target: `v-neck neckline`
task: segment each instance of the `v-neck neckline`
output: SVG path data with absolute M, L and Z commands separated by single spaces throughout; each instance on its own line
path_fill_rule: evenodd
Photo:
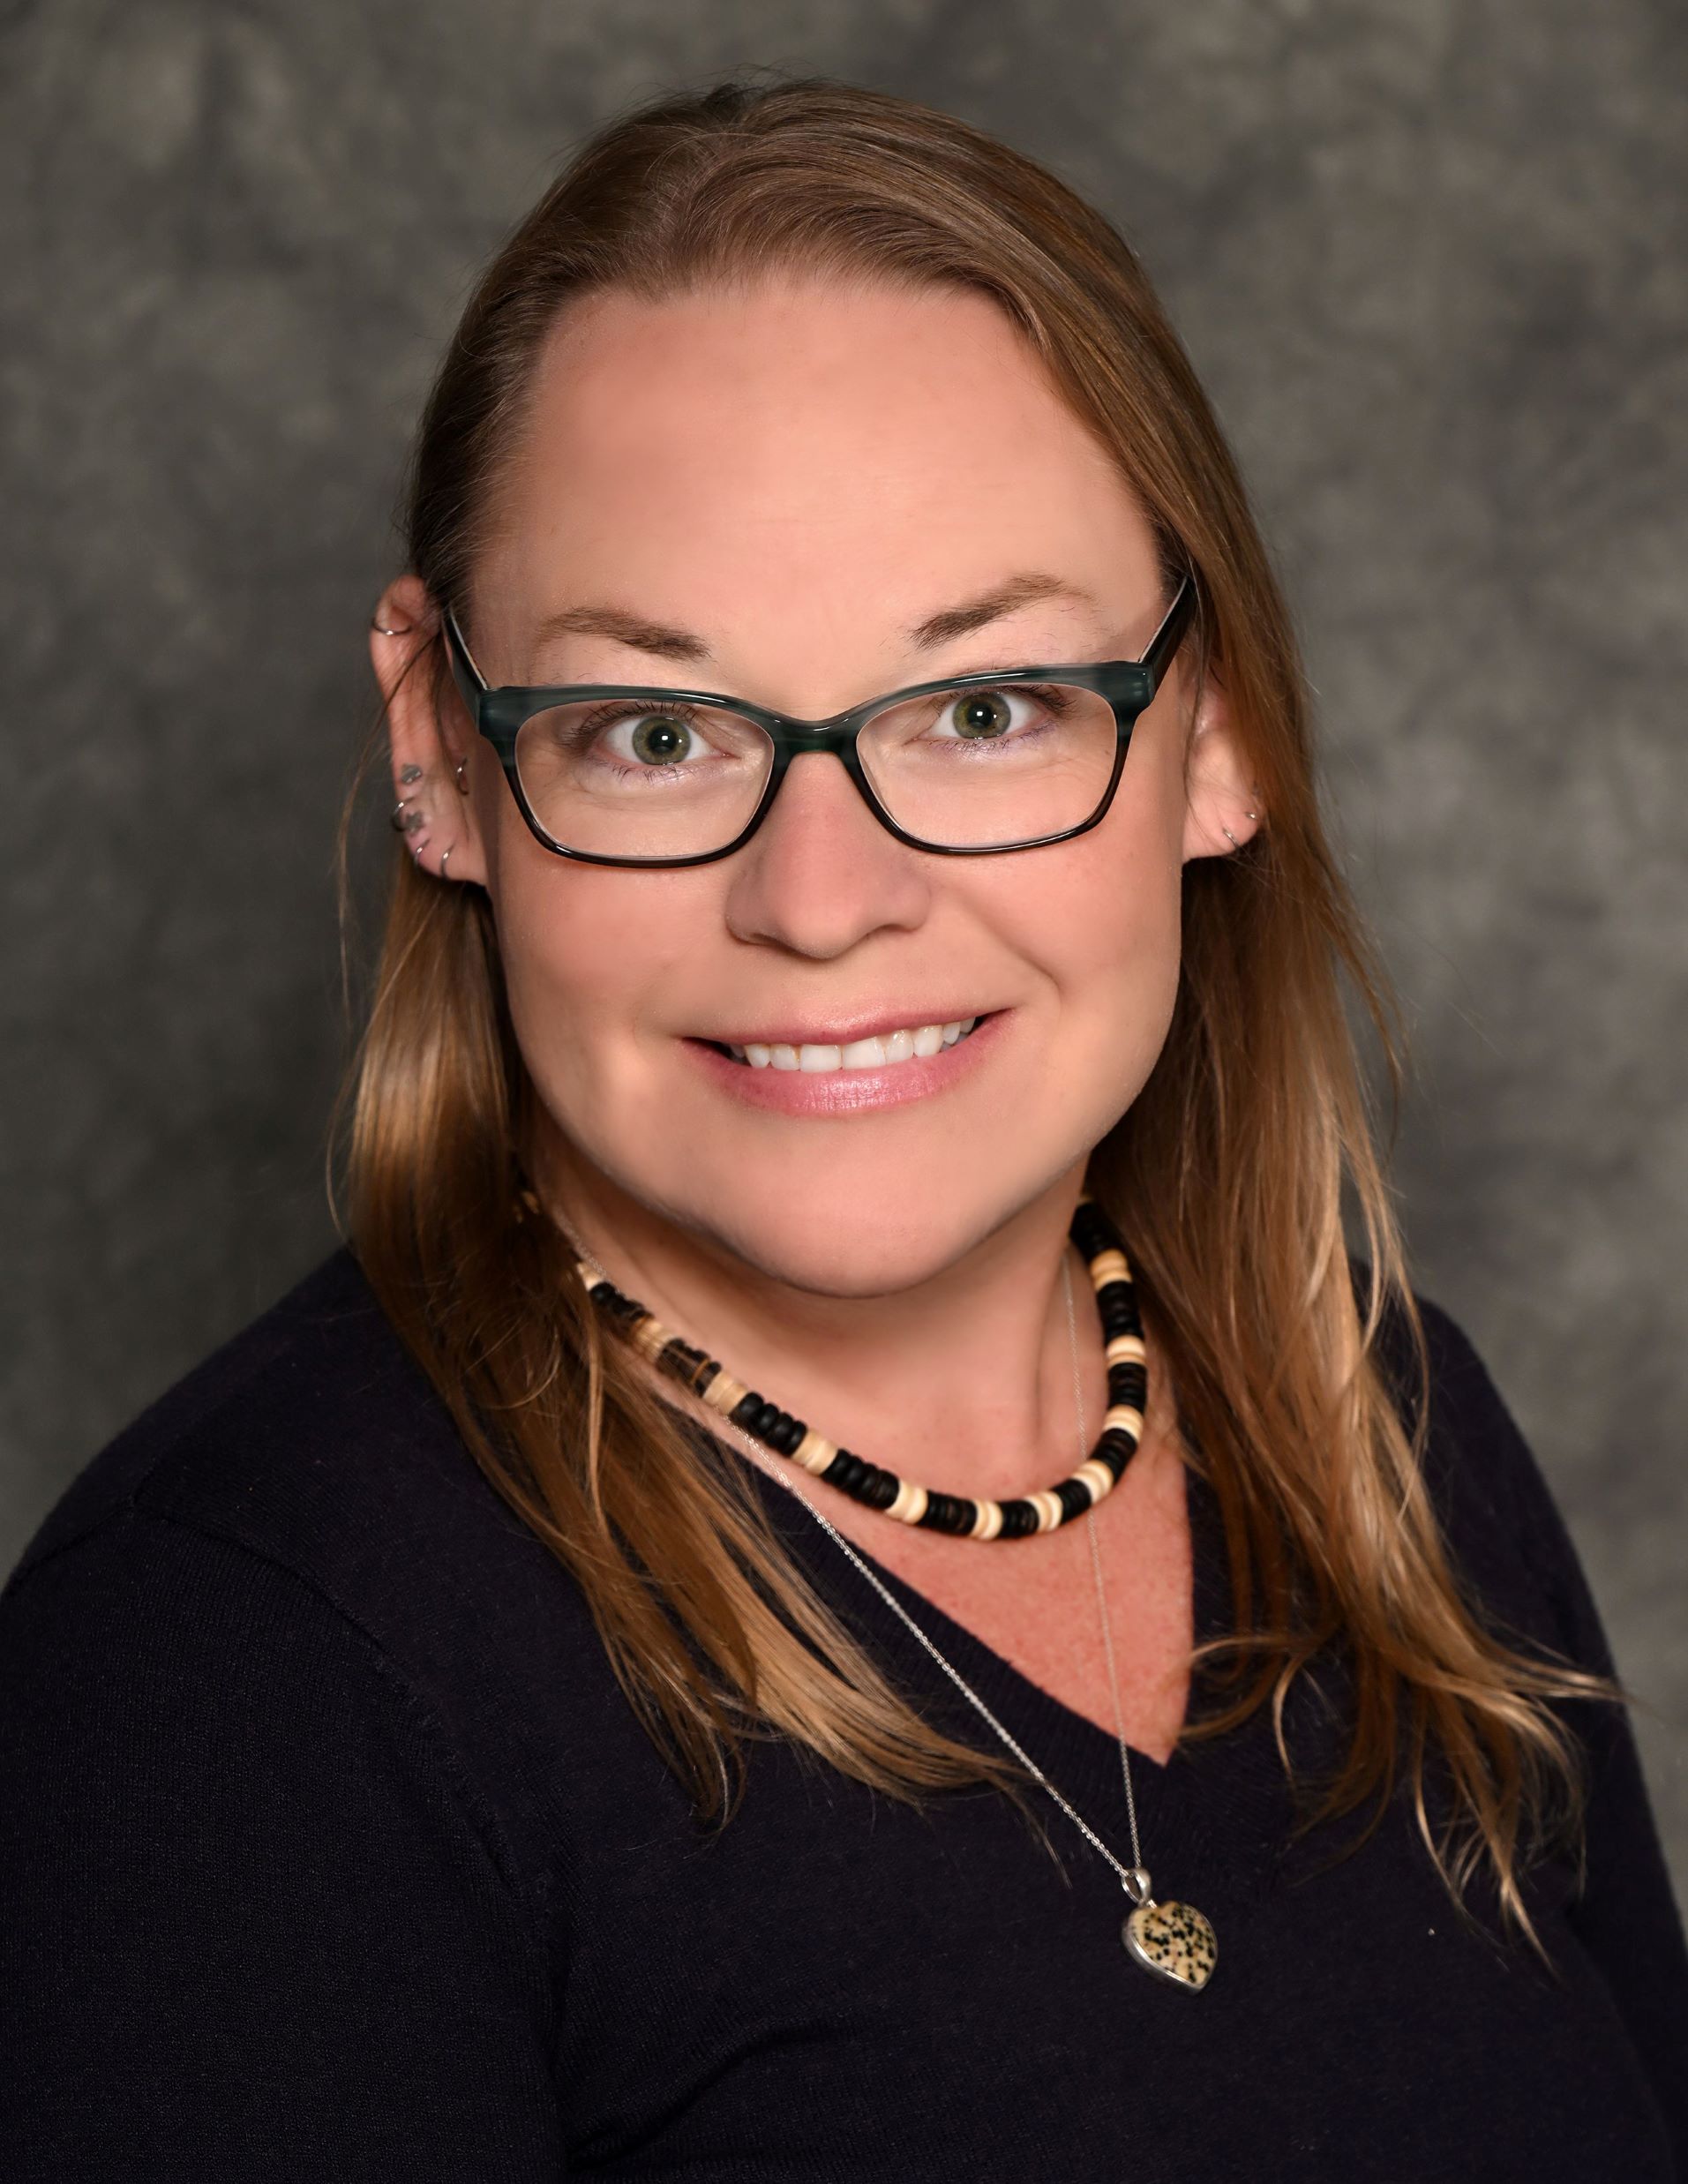
M 1117 1785 L 1120 1773 L 1119 1737 L 1040 1685 L 1006 1655 L 880 1559 L 855 1536 L 847 1538 L 850 1548 L 951 1664 L 994 1707 L 998 1700 L 1017 1717 L 1004 1724 L 1019 1735 L 1016 1723 L 1029 1724 L 1021 1741 L 1054 1778 L 1061 1764 L 1092 1779 L 1109 1775 Z M 889 1630 L 883 1606 L 806 1507 L 798 1507 L 798 1496 L 746 1456 L 761 1501 L 780 1535 L 814 1575 L 829 1578 L 828 1591 L 855 1625 L 871 1625 L 874 1643 Z M 1185 1464 L 1185 1505 L 1189 1535 L 1192 1642 L 1197 1647 L 1225 1632 L 1230 1610 L 1223 1528 L 1216 1497 L 1204 1478 Z M 1188 1720 L 1166 1762 L 1129 1744 L 1134 1782 L 1164 1787 L 1176 1781 L 1189 1766 Z M 934 1698 L 953 1687 L 934 1662 Z M 996 1740 L 970 1706 L 966 1713 L 991 1744 Z M 981 1552 L 1014 1552 L 1011 1544 L 983 1547 Z

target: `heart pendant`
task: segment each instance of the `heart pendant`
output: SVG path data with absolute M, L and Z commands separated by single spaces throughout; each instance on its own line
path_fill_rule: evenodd
M 1209 1981 L 1217 1963 L 1217 1940 L 1212 1925 L 1199 1911 L 1179 1902 L 1158 1903 L 1150 1899 L 1131 1910 L 1123 1924 L 1122 1939 L 1129 1953 L 1146 1970 L 1181 1986 L 1198 1991 Z

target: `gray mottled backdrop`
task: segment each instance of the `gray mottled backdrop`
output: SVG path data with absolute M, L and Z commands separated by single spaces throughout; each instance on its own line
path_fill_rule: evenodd
M 0 1568 L 73 1471 L 114 1428 L 331 1246 L 319 1162 L 325 1115 L 341 1052 L 329 846 L 349 755 L 370 718 L 362 624 L 394 558 L 389 516 L 409 425 L 471 272 L 581 132 L 628 100 L 753 61 L 831 73 L 947 105 L 1048 160 L 1108 209 L 1146 258 L 1239 447 L 1302 625 L 1342 840 L 1416 1031 L 1417 1073 L 1398 1168 L 1419 1282 L 1466 1321 L 1541 1453 L 1586 1556 L 1630 1680 L 1677 1874 L 1688 1874 L 1688 1625 L 1677 1578 L 1688 1535 L 1688 1303 L 1679 1270 L 1688 1236 L 1688 15 L 1672 0 L 819 0 L 811 5 L 607 0 L 0 0 L 4 483 L 0 559 L 4 622 L 4 1332 Z

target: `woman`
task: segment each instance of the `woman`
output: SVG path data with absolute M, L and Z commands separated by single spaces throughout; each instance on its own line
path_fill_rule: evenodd
M 1337 981 L 1376 991 L 1320 830 L 1292 635 L 1228 453 L 1137 264 L 1103 220 L 1030 162 L 940 114 L 836 85 L 795 83 L 662 103 L 604 131 L 504 246 L 465 312 L 420 430 L 404 570 L 371 619 L 401 855 L 352 1107 L 344 1249 L 97 1458 L 46 1523 L 4 1602 L 14 2177 L 1287 2178 L 1669 2178 L 1682 2158 L 1688 1961 L 1594 1607 L 1541 1477 L 1463 1335 L 1407 1292 Z

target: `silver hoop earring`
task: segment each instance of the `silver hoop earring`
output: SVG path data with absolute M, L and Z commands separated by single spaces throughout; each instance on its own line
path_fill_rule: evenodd
M 464 777 L 467 767 L 467 758 L 458 762 L 454 769 L 456 786 L 460 793 L 466 796 L 469 793 L 469 785 Z
M 1241 846 L 1236 837 L 1227 827 L 1221 825 L 1221 831 L 1234 849 Z
M 449 859 L 457 845 L 454 841 L 443 853 L 439 868 L 439 877 L 443 880 L 447 877 L 447 868 Z

